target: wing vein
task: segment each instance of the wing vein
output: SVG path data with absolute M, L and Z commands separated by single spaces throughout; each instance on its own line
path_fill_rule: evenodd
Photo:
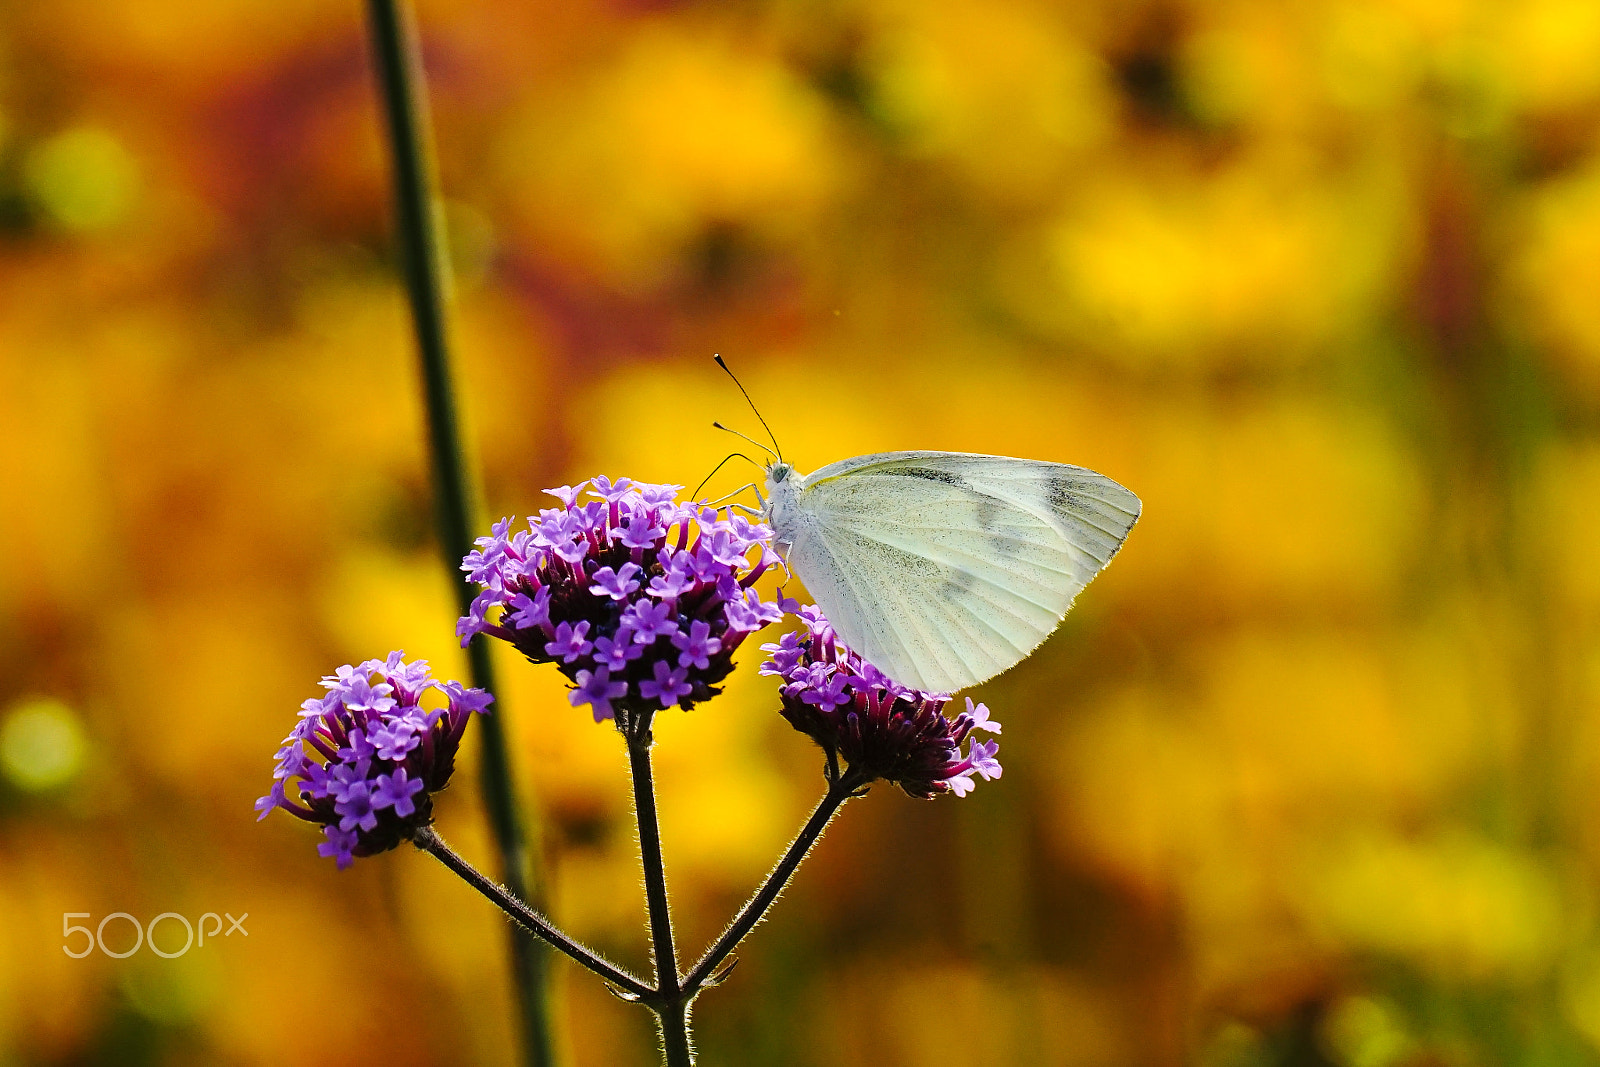
M 927 559 L 948 566 L 1011 595 L 1024 602 L 1052 614 L 1057 614 L 1056 609 L 1049 605 L 1041 603 L 1025 595 L 1022 590 L 1003 585 L 987 575 L 971 570 L 958 568 L 930 552 L 914 552 L 900 544 L 893 543 L 880 536 L 853 529 L 852 535 L 871 541 L 898 552 Z M 949 545 L 936 545 L 940 552 L 954 553 L 976 562 L 987 563 L 982 557 Z M 1068 571 L 1060 571 L 1053 568 L 1039 567 L 1061 575 L 1077 584 L 1078 576 Z
M 834 562 L 836 571 L 849 586 L 861 609 L 859 613 L 866 625 L 875 631 L 873 635 L 875 641 L 879 635 L 872 623 L 874 618 L 880 618 L 897 637 L 901 647 L 907 650 L 908 656 L 914 660 L 915 656 L 911 651 L 912 645 L 891 613 L 873 611 L 869 606 L 874 603 L 873 599 L 864 596 L 854 577 L 847 568 L 840 566 L 838 552 L 828 540 L 824 529 L 819 526 L 817 536 Z M 876 661 L 877 652 L 870 655 L 863 649 L 855 650 L 875 666 L 894 676 L 890 667 Z M 893 642 L 884 641 L 885 651 Z M 830 618 L 830 622 L 837 628 L 837 622 Z M 899 665 L 893 665 L 897 671 Z

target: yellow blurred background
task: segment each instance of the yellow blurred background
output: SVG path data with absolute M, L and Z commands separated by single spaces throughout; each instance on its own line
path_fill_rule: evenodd
M 960 801 L 916 802 L 885 786 L 850 807 L 695 1018 L 707 1065 L 1543 1065 L 1600 1063 L 1600 789 L 1600 6 L 1592 0 L 1095 0 L 429 1 L 420 4 L 454 268 L 462 402 L 494 517 L 542 507 L 538 490 L 602 472 L 693 485 L 730 447 L 709 420 L 754 424 L 708 355 L 730 358 L 801 470 L 880 448 L 971 450 L 1081 463 L 1116 477 L 1146 502 L 1126 549 L 1040 653 L 977 693 L 1004 723 L 1004 777 Z M 407 848 L 337 873 L 294 819 L 252 820 L 278 740 L 331 667 L 401 647 L 463 677 L 448 589 L 431 534 L 418 377 L 393 261 L 387 171 L 358 3 L 327 0 L 55 0 L 0 10 L 0 1064 L 504 1064 L 515 1056 L 501 918 L 438 865 Z M 723 698 L 657 727 L 665 848 L 685 952 L 713 938 L 821 794 L 818 754 L 781 720 L 752 642 Z M 648 960 L 621 742 L 566 702 L 558 676 L 505 657 L 498 666 L 525 810 L 540 821 L 553 913 L 573 933 L 641 970 Z M 551 965 L 567 1064 L 654 1063 L 648 1018 L 563 961 Z M 249 928 L 176 958 L 64 954 L 61 916 L 230 912 Z M 473 746 L 437 812 L 446 838 L 491 870 Z

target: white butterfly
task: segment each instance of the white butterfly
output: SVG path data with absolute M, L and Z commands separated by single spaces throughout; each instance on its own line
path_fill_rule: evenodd
M 831 464 L 805 476 L 780 459 L 768 465 L 763 516 L 774 530 L 780 550 L 844 642 L 895 681 L 924 691 L 953 692 L 987 680 L 1027 657 L 1061 622 L 1076 596 L 1119 550 L 1142 509 L 1138 497 L 1114 481 L 1088 469 L 1062 464 L 965 453 L 905 451 L 865 455 Z

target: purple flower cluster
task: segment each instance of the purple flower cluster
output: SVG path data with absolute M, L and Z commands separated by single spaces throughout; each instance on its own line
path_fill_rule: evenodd
M 843 644 L 819 609 L 811 605 L 797 610 L 804 629 L 785 634 L 779 642 L 761 646 L 772 655 L 759 672 L 783 678 L 781 713 L 794 728 L 814 739 L 827 754 L 831 773 L 837 774 L 837 758 L 845 759 L 850 775 L 864 784 L 879 778 L 895 783 L 913 797 L 928 799 L 947 791 L 963 797 L 975 787 L 974 775 L 990 781 L 1003 773 L 996 756 L 1000 743 L 972 738 L 965 757 L 959 747 L 975 729 L 1000 734 L 1002 725 L 989 719 L 987 706 L 966 700 L 966 711 L 951 719 L 942 714 L 950 695 L 925 693 L 897 684 Z
M 318 853 L 335 859 L 340 870 L 350 865 L 354 857 L 373 855 L 395 847 L 432 818 L 432 795 L 445 787 L 453 773 L 455 756 L 471 713 L 484 711 L 494 698 L 485 691 L 432 680 L 426 661 L 406 662 L 398 650 L 387 657 L 344 666 L 320 683 L 329 691 L 302 703 L 301 720 L 279 748 L 272 790 L 255 803 L 261 819 L 277 807 L 324 827 L 325 838 Z M 445 708 L 422 708 L 421 698 L 431 689 L 446 695 Z
M 513 534 L 510 519 L 501 520 L 465 559 L 462 567 L 483 590 L 457 628 L 464 646 L 478 632 L 509 641 L 534 663 L 553 662 L 572 683 L 571 704 L 590 706 L 596 722 L 615 717 L 617 710 L 646 716 L 670 705 L 687 709 L 721 691 L 713 687 L 732 670 L 732 654 L 747 635 L 784 616 L 778 605 L 763 601 L 752 585 L 779 558 L 771 551 L 771 529 L 733 514 L 725 520 L 714 508 L 676 502 L 677 487 L 601 478 L 546 491 L 560 501 Z M 753 564 L 748 554 L 756 548 L 761 552 Z M 591 500 L 579 502 L 586 486 Z

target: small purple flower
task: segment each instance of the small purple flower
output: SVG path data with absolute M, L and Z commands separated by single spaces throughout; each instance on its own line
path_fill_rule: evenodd
M 590 548 L 582 539 L 571 541 L 565 541 L 553 545 L 553 550 L 556 555 L 570 564 L 579 564 L 586 556 Z
M 508 546 L 506 538 L 512 520 L 507 516 L 492 525 L 492 537 L 478 539 L 477 543 L 480 547 L 470 552 L 464 557 L 463 568 L 474 582 L 491 574 Z
M 394 686 L 383 682 L 376 686 L 371 685 L 366 676 L 361 675 L 339 690 L 345 706 L 351 711 L 362 712 L 381 713 L 395 707 L 397 702 L 390 694 L 394 692 Z
M 364 780 L 350 783 L 341 793 L 335 804 L 335 812 L 341 816 L 340 828 L 347 831 L 357 827 L 365 831 L 370 831 L 377 826 L 377 814 L 372 804 L 371 786 Z
M 730 527 L 737 538 L 747 545 L 759 543 L 771 543 L 766 527 L 760 523 L 752 523 L 745 515 L 738 513 L 731 513 L 729 521 Z
M 414 702 L 416 698 L 432 684 L 429 666 L 426 660 L 418 660 L 407 663 L 401 651 L 394 651 L 383 662 L 373 659 L 362 664 L 361 668 L 367 671 L 381 671 L 393 687 L 396 694 L 401 700 Z
M 402 719 L 398 719 L 372 727 L 370 740 L 373 747 L 371 751 L 382 759 L 393 762 L 403 760 L 406 754 L 421 743 L 421 735 L 418 731 L 416 723 Z
M 975 730 L 983 730 L 997 734 L 1002 733 L 1002 725 L 998 722 L 991 719 L 989 710 L 982 702 L 975 705 L 971 698 L 967 696 L 965 716 L 971 720 L 971 728 Z
M 615 638 L 601 637 L 594 642 L 594 657 L 597 663 L 614 673 L 623 672 L 629 662 L 644 655 L 644 647 L 634 643 L 632 632 L 623 627 Z
M 566 486 L 545 490 L 547 494 L 554 496 L 568 509 L 572 508 L 577 497 L 588 483 L 581 482 L 574 486 Z
M 641 572 L 641 567 L 631 562 L 622 565 L 620 570 L 607 566 L 596 571 L 592 577 L 594 583 L 590 591 L 593 595 L 606 596 L 615 601 L 626 600 L 630 594 L 639 589 L 640 583 L 633 577 Z
M 966 796 L 975 786 L 973 775 L 981 776 L 986 782 L 1001 777 L 1002 769 L 995 755 L 998 749 L 998 741 L 980 742 L 975 739 L 970 744 L 969 755 L 961 768 L 944 781 L 959 796 Z
M 696 580 L 692 554 L 685 552 L 676 554 L 665 572 L 652 578 L 647 591 L 653 596 L 665 600 L 675 600 L 696 586 Z
M 783 635 L 778 643 L 761 646 L 770 653 L 770 658 L 761 665 L 758 672 L 763 675 L 775 675 L 786 678 L 799 664 L 806 651 L 801 645 L 801 638 L 799 633 L 791 631 Z
M 284 746 L 275 757 L 280 761 L 274 772 L 274 778 L 281 779 L 296 776 L 300 776 L 306 765 L 307 758 L 303 750 L 296 744 Z
M 337 825 L 328 825 L 324 831 L 326 840 L 318 846 L 318 855 L 334 858 L 338 869 L 343 870 L 351 865 L 356 850 L 360 845 L 360 835 L 353 830 L 346 830 Z
M 615 717 L 620 725 L 674 703 L 686 708 L 721 691 L 717 686 L 733 668 L 732 656 L 747 635 L 785 614 L 778 605 L 763 601 L 752 585 L 773 561 L 770 530 L 764 524 L 723 519 L 712 507 L 677 502 L 680 486 L 654 485 L 600 476 L 580 484 L 548 491 L 562 506 L 543 510 L 520 531 L 509 521 L 498 522 L 463 560 L 462 568 L 481 591 L 457 629 L 464 644 L 480 633 L 509 642 L 535 663 L 554 663 L 572 686 L 572 703 L 591 705 L 598 718 Z M 759 545 L 762 557 L 752 565 L 747 552 Z M 580 502 L 585 488 L 593 499 Z
M 645 549 L 653 547 L 665 534 L 666 530 L 656 522 L 648 510 L 641 510 L 632 514 L 620 534 L 620 543 L 629 549 Z
M 641 484 L 636 486 L 640 493 L 642 502 L 648 508 L 660 508 L 674 505 L 676 494 L 683 490 L 684 486 L 667 484 L 654 485 L 650 484 Z
M 728 600 L 726 612 L 730 628 L 746 632 L 752 632 L 774 622 L 781 620 L 784 612 L 776 605 L 761 601 L 758 594 L 753 590 L 746 589 L 736 596 Z
M 686 682 L 688 671 L 683 669 L 673 670 L 666 662 L 657 660 L 654 665 L 652 678 L 642 681 L 639 685 L 641 696 L 647 700 L 658 699 L 662 707 L 669 706 L 690 693 L 693 688 Z
M 839 670 L 818 663 L 812 667 L 812 676 L 801 686 L 800 699 L 805 703 L 813 705 L 821 712 L 831 712 L 841 705 L 851 703 L 852 695 L 849 690 L 852 678 Z
M 626 610 L 619 622 L 633 632 L 635 642 L 639 644 L 651 644 L 661 637 L 670 637 L 679 632 L 679 626 L 672 605 L 668 603 L 652 603 L 648 601 L 637 601 Z
M 968 759 L 973 770 L 987 781 L 995 780 L 1002 776 L 1003 769 L 996 757 L 999 745 L 998 741 L 981 742 L 973 738 Z
M 702 620 L 695 620 L 691 623 L 688 635 L 680 632 L 671 636 L 671 643 L 680 650 L 678 665 L 684 667 L 694 666 L 704 670 L 709 666 L 709 657 L 720 651 L 721 643 L 719 639 L 710 635 L 710 625 Z
M 495 701 L 494 695 L 486 690 L 466 687 L 460 682 L 452 680 L 444 683 L 439 687 L 449 696 L 451 710 L 469 713 L 482 713 L 487 711 L 489 705 Z
M 457 619 L 456 635 L 464 646 L 477 634 L 483 632 L 489 624 L 484 620 L 484 613 L 499 602 L 498 594 L 494 591 L 485 590 L 476 597 L 468 615 Z
M 718 561 L 707 545 L 703 543 L 697 547 L 690 560 L 693 576 L 697 581 L 716 584 L 727 571 L 727 567 Z
M 571 664 L 592 650 L 593 644 L 585 638 L 591 624 L 586 619 L 574 625 L 569 622 L 563 622 L 558 625 L 555 638 L 545 644 L 544 650 L 547 655 L 561 658 L 563 662 Z
M 593 672 L 579 669 L 577 676 L 577 686 L 568 694 L 572 706 L 592 705 L 594 720 L 598 722 L 613 717 L 612 702 L 627 696 L 628 684 L 624 681 L 612 681 L 607 669 L 603 667 Z
M 730 569 L 749 564 L 744 555 L 748 546 L 736 539 L 732 530 L 716 530 L 710 539 L 708 551 L 713 561 Z
M 391 774 L 377 776 L 372 794 L 372 802 L 375 809 L 392 808 L 397 816 L 410 816 L 415 810 L 414 796 L 425 788 L 422 779 L 409 779 L 406 767 L 400 766 Z
M 286 776 L 284 782 L 289 777 L 299 777 L 305 782 L 300 790 L 302 797 L 308 796 L 319 799 L 333 795 L 332 790 L 333 778 L 327 771 L 327 766 L 308 757 L 304 761 L 299 771 L 294 775 Z M 278 782 L 282 793 L 286 794 L 287 786 L 282 782 Z
M 578 531 L 577 525 L 570 510 L 556 509 L 544 509 L 537 520 L 530 520 L 529 533 L 535 545 L 546 548 L 572 540 Z M 517 558 L 513 544 L 502 534 L 489 538 L 479 538 L 476 543 L 487 546 L 481 551 L 484 557 L 493 555 L 496 559 L 509 557 L 518 562 L 526 562 L 526 558 Z M 502 563 L 483 577 L 474 579 L 482 584 L 491 586 L 509 571 Z M 514 573 L 524 568 L 512 566 L 509 572 Z M 546 490 L 554 495 L 555 490 Z M 468 565 L 464 560 L 463 569 Z
M 609 503 L 616 503 L 623 499 L 629 492 L 633 484 L 631 479 L 625 477 L 617 479 L 614 483 L 603 474 L 591 480 L 592 493 Z
M 970 774 L 965 773 L 952 776 L 944 782 L 957 797 L 964 797 L 975 789 L 975 785 Z
M 371 759 L 359 759 L 353 762 L 347 761 L 334 766 L 322 791 L 323 795 L 334 797 L 336 802 L 342 801 L 351 790 L 360 787 L 364 788 L 371 766 Z
M 256 800 L 253 808 L 257 813 L 257 822 L 265 818 L 272 810 L 285 804 L 286 800 L 282 778 L 287 776 L 274 775 L 276 779 L 269 793 Z
M 548 588 L 541 588 L 531 597 L 521 592 L 515 593 L 509 601 L 505 620 L 518 629 L 541 627 L 549 622 L 549 604 L 550 592 Z
M 728 603 L 726 613 L 730 629 L 739 632 L 752 632 L 761 626 L 759 619 L 745 604 L 742 598 Z
M 277 752 L 273 787 L 254 805 L 261 818 L 277 807 L 325 829 L 318 854 L 335 859 L 342 870 L 357 856 L 370 856 L 394 847 L 432 819 L 432 796 L 447 786 L 466 725 L 473 714 L 484 711 L 494 697 L 456 682 L 438 683 L 431 678 L 425 661 L 406 662 L 399 652 L 344 668 L 323 681 L 329 695 L 302 705 L 302 718 Z M 420 702 L 430 693 L 442 694 L 444 707 L 425 708 Z
M 967 710 L 951 719 L 944 714 L 949 695 L 916 691 L 893 682 L 841 642 L 820 610 L 809 606 L 797 610 L 804 629 L 762 647 L 771 654 L 760 673 L 780 676 L 781 715 L 797 730 L 810 736 L 828 755 L 830 774 L 838 773 L 836 760 L 844 759 L 850 776 L 864 784 L 880 778 L 895 783 L 912 797 L 931 798 L 944 792 L 964 797 L 975 787 L 974 776 L 989 781 L 1002 775 L 997 753 L 1000 742 L 971 740 L 965 758 L 960 748 L 974 730 L 1001 731 L 984 705 L 967 700 Z
M 352 763 L 364 759 L 369 759 L 378 752 L 374 744 L 366 735 L 364 730 L 357 728 L 350 733 L 347 744 L 338 750 L 339 757 Z M 384 726 L 378 725 L 374 730 L 383 730 Z

